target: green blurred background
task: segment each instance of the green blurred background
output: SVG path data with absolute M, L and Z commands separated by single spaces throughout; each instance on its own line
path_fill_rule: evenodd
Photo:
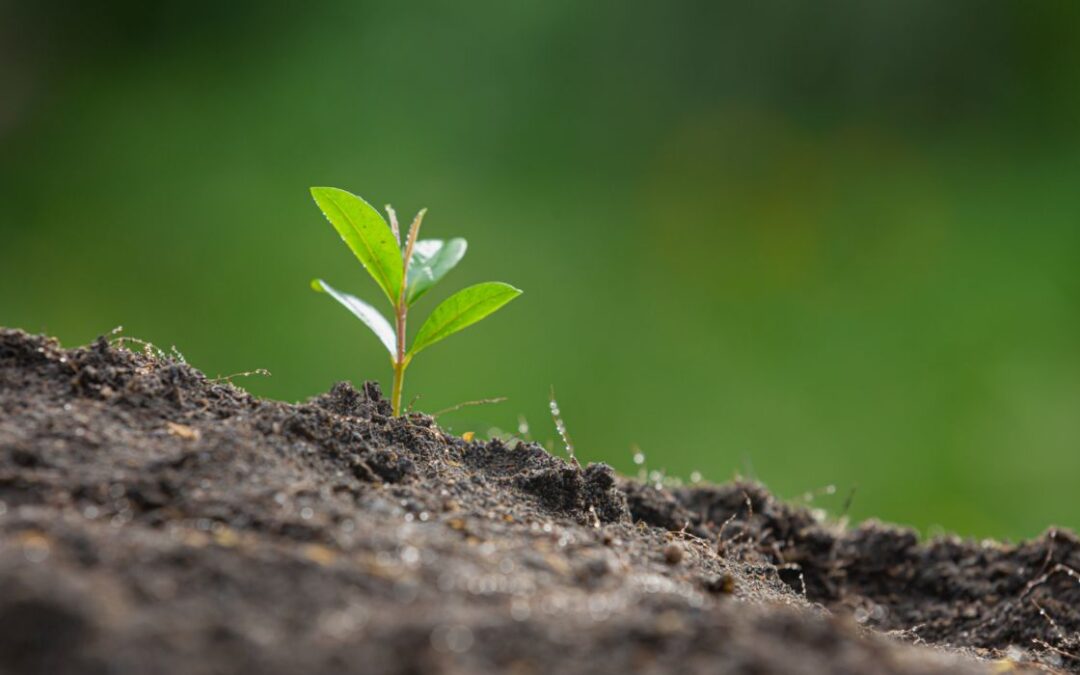
M 427 205 L 427 236 L 466 236 L 470 255 L 418 311 L 464 284 L 491 279 L 512 282 L 527 293 L 500 314 L 422 355 L 410 373 L 406 395 L 423 394 L 419 407 L 433 411 L 465 400 L 505 394 L 509 402 L 446 415 L 441 421 L 456 431 L 516 428 L 522 414 L 539 441 L 554 437 L 546 399 L 553 384 L 580 457 L 633 473 L 632 446 L 641 446 L 650 469 L 720 481 L 738 473 L 759 478 L 787 498 L 835 484 L 837 493 L 814 502 L 837 513 L 854 486 L 850 514 L 999 539 L 1032 536 L 1051 523 L 1080 528 L 1080 2 L 935 0 L 731 3 L 546 0 L 542 2 L 84 2 L 0 2 L 0 324 L 50 333 L 75 346 L 123 324 L 127 334 L 176 348 L 211 376 L 267 367 L 274 376 L 241 381 L 254 393 L 295 401 L 322 392 L 338 379 L 390 378 L 383 349 L 358 321 L 307 285 L 314 276 L 376 301 L 377 291 L 308 197 L 308 185 L 341 186 L 410 215 Z

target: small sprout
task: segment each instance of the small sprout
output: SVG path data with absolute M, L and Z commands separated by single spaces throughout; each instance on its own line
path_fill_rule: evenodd
M 632 446 L 633 456 L 633 463 L 638 467 L 637 478 L 640 482 L 646 482 L 648 478 L 648 473 L 646 465 L 646 457 L 644 452 L 636 444 Z
M 207 380 L 212 383 L 227 382 L 231 384 L 233 379 L 237 378 L 257 376 L 268 377 L 273 376 L 269 370 L 263 368 L 259 368 L 251 371 L 246 371 L 224 376 L 218 375 L 220 376 Z
M 372 330 L 390 354 L 394 375 L 391 401 L 394 416 L 400 415 L 405 370 L 417 353 L 491 314 L 521 294 L 520 290 L 502 282 L 487 282 L 468 287 L 452 295 L 435 308 L 414 337 L 411 348 L 406 349 L 406 327 L 409 308 L 449 272 L 464 256 L 467 246 L 465 239 L 437 240 L 418 240 L 418 234 L 426 210 L 421 210 L 412 222 L 403 245 L 396 213 L 388 206 L 389 223 L 367 202 L 353 194 L 336 188 L 314 187 L 310 192 L 323 213 L 386 296 L 393 310 L 393 326 L 377 309 L 356 297 L 336 290 L 318 278 L 311 283 L 313 290 L 328 293 Z
M 496 404 L 506 401 L 507 397 L 494 397 L 489 398 L 462 402 L 436 412 L 431 414 L 432 417 L 437 418 L 443 415 L 468 407 Z
M 554 388 L 552 385 L 550 394 L 549 405 L 554 424 L 566 451 L 570 459 L 575 465 L 580 466 L 575 456 L 574 446 L 569 436 L 565 422 L 562 418 L 560 409 L 555 396 Z

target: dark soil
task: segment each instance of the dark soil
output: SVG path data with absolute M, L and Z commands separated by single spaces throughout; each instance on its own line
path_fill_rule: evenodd
M 989 672 L 1022 667 L 1054 667 L 1080 673 L 1080 542 L 1060 529 L 1018 546 L 945 538 L 922 542 L 909 530 L 871 523 L 849 531 L 775 499 L 756 483 L 661 489 L 617 477 L 604 464 L 579 468 L 532 444 L 467 441 L 448 435 L 423 414 L 394 420 L 376 385 L 343 385 L 301 406 L 261 400 L 170 359 L 111 347 L 104 341 L 67 352 L 53 340 L 0 330 L 0 673 L 696 673 L 896 673 Z

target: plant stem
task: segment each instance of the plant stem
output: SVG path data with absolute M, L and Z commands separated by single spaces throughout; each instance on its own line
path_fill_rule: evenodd
M 392 394 L 391 398 L 394 417 L 400 416 L 401 401 L 403 392 L 403 383 L 405 370 L 407 366 L 405 344 L 405 340 L 407 313 L 407 304 L 402 300 L 395 309 L 397 344 L 397 353 L 393 362 L 394 376 Z
M 404 374 L 409 362 L 406 350 L 406 328 L 408 308 L 407 293 L 408 270 L 420 228 L 426 209 L 421 209 L 411 225 L 405 247 L 402 252 L 403 264 L 403 271 L 400 296 L 394 306 L 396 325 L 397 347 L 393 365 L 394 369 L 394 379 L 391 399 L 394 417 L 400 416 Z M 398 235 L 396 214 L 390 206 L 386 207 L 391 217 L 394 234 Z
M 401 400 L 402 396 L 404 374 L 406 366 L 404 364 L 394 363 L 394 374 L 392 398 L 393 415 L 396 417 L 400 415 Z

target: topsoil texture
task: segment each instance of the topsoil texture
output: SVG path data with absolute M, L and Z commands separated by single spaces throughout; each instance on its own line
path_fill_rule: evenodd
M 826 523 L 749 483 L 663 489 L 618 477 L 605 465 L 576 466 L 531 443 L 471 442 L 449 435 L 423 414 L 395 420 L 375 384 L 358 391 L 345 383 L 301 406 L 258 399 L 174 360 L 112 347 L 105 340 L 69 352 L 50 339 L 0 329 L 0 672 L 23 673 L 698 673 L 964 673 L 1047 667 L 1080 673 L 1080 545 L 1073 534 L 1057 529 L 1017 546 L 946 538 L 921 542 L 912 531 L 870 522 L 852 530 Z

